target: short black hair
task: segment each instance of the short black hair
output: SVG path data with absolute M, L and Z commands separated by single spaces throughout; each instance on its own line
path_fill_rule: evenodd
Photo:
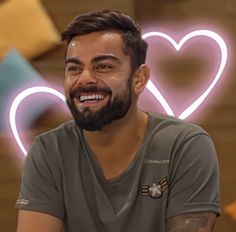
M 67 41 L 67 44 L 69 44 L 73 37 L 88 34 L 94 32 L 110 30 L 113 31 L 117 31 L 121 36 L 124 43 L 124 49 L 125 53 L 131 57 L 131 63 L 133 71 L 139 67 L 140 65 L 145 63 L 147 47 L 147 43 L 143 40 L 141 34 L 140 27 L 134 19 L 127 15 L 119 11 L 111 10 L 104 10 L 100 11 L 95 11 L 82 14 L 76 17 L 67 27 L 61 34 L 61 41 Z

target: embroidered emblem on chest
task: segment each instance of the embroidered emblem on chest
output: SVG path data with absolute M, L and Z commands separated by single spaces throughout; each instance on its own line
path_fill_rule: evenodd
M 142 187 L 141 192 L 142 196 L 149 196 L 151 198 L 157 199 L 161 197 L 163 193 L 163 192 L 167 187 L 168 189 L 168 184 L 167 177 L 164 178 L 160 181 L 157 183 L 153 183 L 151 186 L 147 185 L 142 185 Z

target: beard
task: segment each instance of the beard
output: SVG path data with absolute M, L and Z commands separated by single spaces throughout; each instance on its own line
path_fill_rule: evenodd
M 117 97 L 116 95 L 112 101 L 110 98 L 107 104 L 99 110 L 94 112 L 89 109 L 89 107 L 85 108 L 82 113 L 77 109 L 75 104 L 73 100 L 75 95 L 81 92 L 87 92 L 100 93 L 104 92 L 110 96 L 112 95 L 112 91 L 107 88 L 98 88 L 97 86 L 83 87 L 79 88 L 70 94 L 70 98 L 66 100 L 68 106 L 77 125 L 82 129 L 90 131 L 94 131 L 101 130 L 105 125 L 109 124 L 114 121 L 122 118 L 126 115 L 130 107 L 132 101 L 131 90 L 132 77 L 130 77 L 128 81 L 127 86 Z

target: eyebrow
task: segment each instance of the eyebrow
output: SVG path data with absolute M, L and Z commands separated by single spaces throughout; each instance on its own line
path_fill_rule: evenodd
M 121 64 L 121 60 L 115 56 L 111 55 L 102 55 L 95 57 L 92 59 L 92 63 L 96 63 L 104 60 L 112 60 L 119 64 Z M 80 65 L 84 63 L 83 62 L 77 58 L 73 57 L 66 59 L 65 64 L 72 63 Z
M 79 64 L 83 64 L 83 62 L 76 58 L 72 57 L 67 59 L 66 58 L 65 64 L 72 63 Z
M 121 60 L 115 56 L 111 55 L 102 55 L 95 57 L 92 59 L 92 63 L 96 63 L 100 61 L 106 60 L 109 59 L 107 60 L 112 60 L 116 62 L 117 63 L 121 64 Z

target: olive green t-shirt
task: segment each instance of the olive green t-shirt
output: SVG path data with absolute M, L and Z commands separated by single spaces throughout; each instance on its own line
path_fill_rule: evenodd
M 197 126 L 171 117 L 159 116 L 149 113 L 149 118 L 143 142 L 139 148 L 133 161 L 123 173 L 114 179 L 106 179 L 98 162 L 85 140 L 81 131 L 74 121 L 70 121 L 53 130 L 36 137 L 26 159 L 23 173 L 20 193 L 16 205 L 18 209 L 42 212 L 60 218 L 64 223 L 64 231 L 69 232 L 156 232 L 165 232 L 167 218 L 187 213 L 202 212 L 211 212 L 220 213 L 219 204 L 218 166 L 216 153 L 211 140 L 205 131 Z

